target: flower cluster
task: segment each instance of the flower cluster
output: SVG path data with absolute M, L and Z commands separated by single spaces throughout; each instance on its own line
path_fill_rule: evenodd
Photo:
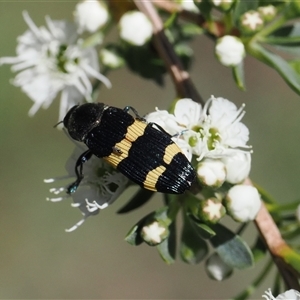
M 174 136 L 173 139 L 182 150 L 189 160 L 197 162 L 197 172 L 198 178 L 202 185 L 215 189 L 222 186 L 226 182 L 235 185 L 229 190 L 225 200 L 227 211 L 235 220 L 242 222 L 248 221 L 254 219 L 260 207 L 260 196 L 255 188 L 241 184 L 249 175 L 251 164 L 251 147 L 247 145 L 249 137 L 249 129 L 240 121 L 244 115 L 244 105 L 238 109 L 235 104 L 226 99 L 220 97 L 216 98 L 212 96 L 203 107 L 190 99 L 181 99 L 177 101 L 174 110 L 174 115 L 166 111 L 157 110 L 146 116 L 147 121 L 159 124 L 163 128 L 169 133 Z M 220 204 L 216 204 L 211 199 L 207 199 L 207 206 L 201 211 L 200 216 L 205 218 L 205 212 L 208 212 L 208 219 L 214 220 L 216 207 L 219 209 L 216 222 L 225 214 L 223 213 L 224 207 Z M 216 198 L 220 198 L 219 194 Z
M 37 27 L 32 20 L 27 12 L 23 12 L 23 16 L 25 21 L 29 28 L 25 33 L 18 38 L 17 57 L 4 57 L 0 58 L 0 64 L 12 64 L 12 71 L 19 72 L 13 80 L 15 86 L 21 87 L 22 91 L 28 95 L 34 103 L 29 112 L 30 116 L 34 115 L 40 107 L 47 108 L 61 91 L 59 118 L 60 121 L 71 107 L 84 101 L 91 101 L 92 85 L 90 78 L 94 78 L 99 80 L 104 83 L 107 87 L 111 86 L 110 81 L 103 75 L 99 71 L 99 65 L 96 51 L 94 47 L 84 47 L 83 42 L 78 36 L 76 24 L 65 21 L 57 21 L 53 20 L 49 17 L 45 17 L 47 27 Z

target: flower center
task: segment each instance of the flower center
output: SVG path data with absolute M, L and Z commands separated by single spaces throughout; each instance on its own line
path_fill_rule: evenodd
M 197 125 L 192 128 L 192 130 L 196 132 L 196 135 L 194 135 L 190 136 L 188 142 L 191 147 L 195 147 L 197 144 L 199 140 L 207 144 L 207 147 L 210 151 L 215 149 L 218 142 L 220 142 L 221 138 L 219 132 L 216 128 L 211 127 L 210 128 L 208 124 L 204 123 L 203 126 Z
M 214 150 L 216 146 L 217 143 L 220 142 L 220 136 L 218 130 L 215 128 L 210 128 L 209 131 L 209 138 L 207 140 L 208 149 L 210 150 Z
M 52 43 L 47 50 L 47 56 L 50 60 L 54 58 L 54 63 L 58 71 L 67 74 L 72 73 L 73 69 L 74 71 L 74 66 L 77 66 L 79 62 L 79 58 L 78 53 L 75 48 L 66 44 L 64 44 Z

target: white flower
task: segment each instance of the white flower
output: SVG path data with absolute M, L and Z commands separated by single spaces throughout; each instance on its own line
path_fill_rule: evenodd
M 75 21 L 78 25 L 78 32 L 81 33 L 84 31 L 87 31 L 92 33 L 104 26 L 107 22 L 109 18 L 107 7 L 103 1 L 96 1 L 86 0 L 81 2 L 76 5 L 74 15 Z
M 71 197 L 73 198 L 73 207 L 79 208 L 83 215 L 83 219 L 66 231 L 70 232 L 74 230 L 84 222 L 86 218 L 92 215 L 98 214 L 100 210 L 105 208 L 114 202 L 125 189 L 128 183 L 128 179 L 109 165 L 102 159 L 92 156 L 92 158 L 85 163 L 83 167 L 84 178 L 81 182 L 76 192 L 70 195 L 66 193 L 70 182 L 68 185 L 50 189 L 50 192 L 55 196 L 51 198 L 47 198 L 48 201 L 54 202 L 58 202 Z M 44 182 L 51 183 L 64 179 L 74 179 L 75 175 L 75 165 L 78 158 L 85 150 L 81 147 L 76 147 L 66 165 L 66 169 L 69 175 L 63 177 L 46 179 Z
M 215 49 L 215 53 L 220 62 L 225 66 L 235 66 L 241 63 L 243 59 L 245 56 L 245 49 L 244 45 L 240 39 L 236 37 L 228 35 L 218 39 L 217 42 Z
M 174 115 L 170 114 L 168 111 L 164 110 L 159 110 L 157 107 L 155 112 L 150 113 L 145 117 L 148 123 L 153 123 L 157 124 L 165 129 L 169 134 L 174 135 L 178 134 L 183 129 L 178 123 Z
M 198 177 L 202 183 L 208 186 L 214 187 L 218 187 L 222 185 L 225 180 L 226 176 L 225 166 L 224 163 L 219 160 L 216 160 L 206 159 L 201 162 L 198 165 L 197 169 L 197 173 Z
M 30 116 L 34 115 L 40 107 L 48 108 L 59 92 L 61 92 L 59 117 L 61 121 L 69 109 L 76 104 L 82 103 L 84 97 L 87 101 L 91 101 L 92 85 L 89 78 L 93 77 L 103 82 L 107 87 L 111 86 L 110 81 L 103 75 L 99 71 L 97 55 L 95 48 L 82 48 L 76 32 L 76 25 L 65 21 L 56 21 L 52 20 L 48 17 L 45 18 L 48 28 L 42 27 L 38 28 L 32 21 L 27 12 L 23 12 L 23 17 L 29 28 L 24 34 L 18 37 L 17 57 L 4 57 L 0 58 L 0 64 L 12 64 L 12 71 L 19 72 L 13 81 L 14 85 L 19 87 L 32 99 L 34 103 L 29 112 Z
M 162 242 L 165 237 L 166 239 L 168 231 L 166 227 L 161 225 L 158 221 L 154 221 L 154 222 L 150 224 L 143 227 L 141 231 L 142 236 L 145 241 L 146 242 L 152 245 L 156 245 Z
M 246 145 L 249 138 L 249 132 L 247 127 L 243 124 L 240 121 L 244 115 L 243 106 L 239 109 L 231 102 L 226 99 L 220 97 L 216 98 L 212 96 L 206 103 L 203 108 L 197 103 L 189 99 L 182 99 L 177 101 L 174 111 L 174 115 L 170 114 L 165 111 L 156 111 L 146 116 L 147 121 L 159 124 L 165 130 L 172 135 L 177 134 L 173 139 L 184 152 L 191 161 L 191 154 L 198 156 L 196 160 L 200 161 L 205 158 L 216 159 L 233 156 L 238 152 L 245 153 L 250 147 Z
M 285 292 L 280 294 L 275 298 L 272 294 L 271 289 L 267 289 L 269 290 L 264 293 L 266 294 L 261 296 L 267 300 L 300 300 L 300 292 L 296 290 L 292 289 L 289 290 Z
M 147 17 L 142 12 L 136 11 L 129 11 L 124 14 L 121 18 L 119 22 L 120 36 L 123 40 L 133 45 L 137 46 L 141 46 L 145 44 L 151 37 L 153 32 L 153 28 L 151 23 Z
M 235 154 L 222 158 L 223 163 L 225 164 L 226 174 L 226 181 L 233 184 L 240 183 L 244 181 L 248 176 L 250 172 L 251 166 L 251 154 L 248 152 L 236 152 Z
M 252 220 L 254 220 L 260 208 L 261 204 L 260 196 L 256 188 L 252 186 L 248 185 L 235 185 L 229 190 L 225 200 L 226 207 L 228 212 L 232 217 L 235 220 L 239 222 L 246 222 Z

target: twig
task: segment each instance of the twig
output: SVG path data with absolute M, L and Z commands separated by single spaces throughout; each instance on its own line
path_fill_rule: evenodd
M 177 94 L 177 96 L 183 98 L 183 97 L 190 98 L 199 103 L 204 104 L 204 101 L 199 94 L 195 88 L 191 80 L 189 73 L 186 71 L 184 69 L 181 62 L 167 38 L 163 30 L 163 23 L 158 14 L 151 1 L 134 0 L 135 5 L 149 18 L 152 23 L 154 32 L 153 37 L 154 44 L 160 56 L 163 60 L 169 73 L 171 76 L 175 86 Z
M 278 228 L 275 223 L 263 202 L 260 209 L 260 210 L 255 220 L 255 224 L 259 231 L 272 256 L 287 287 L 287 288 L 292 289 L 300 290 L 300 286 L 298 280 L 299 275 L 297 273 L 292 267 L 284 261 L 281 255 L 282 249 L 287 249 L 289 247 L 284 240 L 281 235 Z
M 170 13 L 177 13 L 181 18 L 190 22 L 196 24 L 201 27 L 205 26 L 205 22 L 206 22 L 205 18 L 199 13 L 192 12 L 187 10 L 183 9 L 181 5 L 177 4 L 177 3 L 166 0 L 163 1 L 159 0 L 153 0 L 152 2 L 155 6 L 164 10 Z
M 144 13 L 148 16 L 152 23 L 154 28 L 154 44 L 159 54 L 164 61 L 168 70 L 172 77 L 178 96 L 192 98 L 193 100 L 203 104 L 203 100 L 197 92 L 189 75 L 184 69 L 172 46 L 165 35 L 163 29 L 163 24 L 152 3 L 159 7 L 164 9 L 172 13 L 175 12 L 179 13 L 190 20 L 193 19 L 195 23 L 200 22 L 202 26 L 205 26 L 205 20 L 197 14 L 188 14 L 177 5 L 168 1 L 148 0 L 134 0 L 135 5 Z M 289 247 L 281 236 L 277 226 L 263 203 L 255 220 L 255 223 L 275 262 L 287 287 L 300 290 L 297 272 L 282 259 L 280 252 L 283 248 L 287 248 Z M 249 178 L 246 184 L 252 184 Z

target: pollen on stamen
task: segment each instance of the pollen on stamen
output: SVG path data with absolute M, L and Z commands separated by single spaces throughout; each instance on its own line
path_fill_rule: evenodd
M 46 200 L 46 201 L 55 202 L 59 202 L 69 197 L 65 197 L 51 198 L 47 197 Z
M 65 188 L 63 187 L 59 187 L 61 188 L 53 188 L 49 189 L 50 193 L 52 193 L 56 195 L 60 194 L 61 192 L 65 191 Z
M 65 232 L 69 232 L 68 233 L 73 231 L 75 230 L 85 222 L 85 218 L 83 218 L 83 219 L 76 223 L 75 225 L 68 229 L 65 229 Z

